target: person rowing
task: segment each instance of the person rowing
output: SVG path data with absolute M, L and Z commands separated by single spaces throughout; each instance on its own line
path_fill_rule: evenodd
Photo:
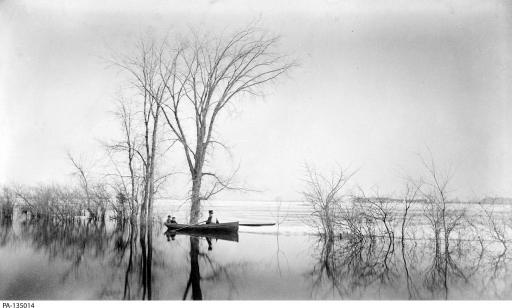
M 209 214 L 208 219 L 204 222 L 207 224 L 213 224 L 214 219 L 213 214 L 213 210 L 209 210 Z M 216 224 L 219 224 L 218 218 L 217 220 L 215 217 Z

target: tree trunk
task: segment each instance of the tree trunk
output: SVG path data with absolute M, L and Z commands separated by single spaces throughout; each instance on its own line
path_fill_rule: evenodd
M 153 122 L 152 127 L 151 139 L 149 139 L 149 127 L 147 122 L 146 124 L 145 139 L 146 155 L 145 178 L 144 199 L 143 204 L 141 208 L 140 218 L 140 224 L 148 224 L 148 218 L 152 220 L 152 208 L 154 192 L 154 185 L 155 159 L 157 137 L 158 123 L 160 107 L 157 107 L 154 118 Z
M 407 217 L 409 208 L 406 202 L 405 207 L 405 209 L 402 221 L 401 230 L 401 238 L 402 244 L 403 244 L 405 237 L 405 226 L 407 221 Z
M 152 220 L 153 210 L 152 208 L 153 204 L 153 199 L 155 192 L 154 185 L 155 161 L 155 157 L 157 149 L 157 133 L 158 129 L 159 115 L 160 108 L 161 107 L 157 106 L 156 111 L 154 118 L 152 135 L 151 140 L 151 156 L 152 157 L 148 158 L 150 162 L 149 171 L 149 187 L 148 204 L 147 202 L 148 208 L 148 219 Z
M 148 179 L 145 179 L 146 183 L 145 182 L 143 201 L 141 205 L 140 214 L 140 223 L 141 233 L 142 235 L 143 225 L 147 224 L 146 223 L 147 211 L 147 207 L 149 190 L 149 186 L 147 180 Z
M 190 218 L 189 220 L 190 224 L 197 224 L 199 220 L 201 208 L 200 199 L 200 193 L 202 177 L 202 173 L 196 173 L 196 174 L 193 179 L 192 191 L 191 202 Z
M 147 219 L 146 223 L 150 224 L 152 223 L 153 215 L 153 198 L 155 191 L 154 193 L 153 179 L 153 175 L 151 175 L 151 181 L 149 184 L 149 191 L 147 212 Z
M 130 200 L 129 204 L 130 208 L 130 217 L 131 219 L 135 216 L 137 215 L 137 210 L 135 207 L 135 174 L 133 166 L 133 148 L 132 150 L 130 143 L 129 146 L 129 153 L 128 153 L 130 177 L 131 183 L 130 182 L 131 187 L 130 196 Z

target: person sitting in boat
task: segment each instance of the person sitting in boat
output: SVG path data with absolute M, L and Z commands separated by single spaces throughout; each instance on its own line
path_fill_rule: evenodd
M 171 215 L 168 215 L 168 217 L 166 223 L 177 224 L 177 222 L 175 218 L 176 217 L 172 217 L 171 219 Z
M 208 224 L 212 224 L 214 220 L 213 214 L 213 210 L 209 210 L 209 216 L 205 223 Z M 218 218 L 217 220 L 215 217 L 216 224 L 219 224 Z

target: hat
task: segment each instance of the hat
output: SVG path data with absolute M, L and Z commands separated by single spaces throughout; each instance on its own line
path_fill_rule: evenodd
M 213 210 L 209 210 L 209 213 L 213 214 Z

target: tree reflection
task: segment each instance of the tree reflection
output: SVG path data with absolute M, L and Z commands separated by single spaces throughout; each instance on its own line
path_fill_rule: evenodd
M 22 226 L 21 237 L 31 242 L 32 247 L 37 250 L 41 250 L 47 253 L 51 259 L 56 258 L 62 258 L 72 262 L 72 268 L 77 268 L 81 263 L 86 255 L 98 258 L 104 257 L 113 238 L 113 234 L 107 234 L 105 222 L 86 220 L 62 221 L 44 217 L 36 220 L 26 221 Z
M 219 239 L 211 237 L 199 237 L 187 235 L 181 235 L 188 237 L 190 242 L 190 249 L 189 254 L 190 260 L 190 268 L 189 277 L 182 297 L 183 301 L 189 298 L 193 300 L 204 300 L 204 294 L 201 286 L 201 282 L 213 282 L 217 285 L 227 283 L 228 299 L 234 294 L 238 293 L 237 287 L 238 283 L 234 272 L 244 267 L 246 263 L 234 263 L 222 264 L 215 260 L 211 253 L 213 250 L 215 241 Z M 203 247 L 203 251 L 201 251 L 201 243 L 203 240 L 207 247 Z M 165 236 L 170 236 L 168 232 Z M 201 275 L 201 267 L 203 271 Z
M 152 295 L 152 291 L 151 287 L 152 283 L 152 229 L 152 223 L 142 224 L 140 226 L 140 237 L 139 237 L 141 249 L 141 262 L 140 264 L 142 276 L 142 283 L 141 281 L 142 289 L 142 299 L 151 300 Z
M 183 300 L 186 300 L 190 287 L 192 287 L 192 300 L 202 300 L 203 298 L 200 283 L 201 278 L 199 266 L 199 238 L 190 236 L 190 273 L 188 282 L 183 296 Z
M 4 216 L 5 215 L 0 215 L 0 231 L 1 229 L 0 236 L 0 247 L 4 247 L 7 243 L 11 241 L 12 233 L 12 226 L 13 222 L 12 221 L 12 217 Z
M 397 276 L 396 268 L 392 259 L 394 255 L 393 245 L 389 245 L 377 238 L 358 239 L 322 241 L 318 262 L 311 273 L 314 280 L 313 288 L 319 290 L 322 286 L 326 279 L 330 282 L 332 287 L 341 298 L 350 297 L 354 296 L 357 291 L 361 291 L 374 284 L 383 284 L 388 285 L 393 284 Z
M 154 261 L 153 232 L 153 225 L 149 224 L 141 229 L 135 220 L 120 223 L 114 222 L 109 224 L 103 221 L 85 220 L 78 219 L 65 221 L 43 217 L 38 219 L 27 219 L 15 222 L 20 226 L 17 236 L 13 238 L 12 226 L 13 222 L 2 219 L 0 223 L 0 245 L 17 240 L 28 243 L 31 248 L 47 255 L 50 261 L 57 261 L 60 273 L 60 281 L 64 286 L 71 280 L 105 278 L 112 282 L 101 288 L 97 297 L 104 299 L 136 299 L 151 300 L 153 296 L 152 283 L 153 279 L 152 274 Z M 101 276 L 91 278 L 92 274 Z M 99 272 L 90 270 L 104 269 Z
M 405 278 L 408 296 L 408 299 L 415 299 L 419 298 L 418 291 L 416 287 L 413 279 L 412 279 L 409 267 L 408 258 L 406 254 L 407 250 L 406 251 L 407 244 L 406 246 L 405 242 L 403 238 L 401 241 L 401 253 L 403 265 L 403 269 L 405 274 Z M 417 258 L 416 260 L 411 260 L 414 261 L 410 263 L 417 262 Z M 409 260 L 411 259 L 410 257 Z
M 405 299 L 447 299 L 458 298 L 467 290 L 472 290 L 484 296 L 490 292 L 499 299 L 507 291 L 503 284 L 495 283 L 505 280 L 510 266 L 507 258 L 501 250 L 486 249 L 483 244 L 479 247 L 474 241 L 454 240 L 448 245 L 444 243 L 442 238 L 422 241 L 403 241 L 395 251 L 385 239 L 341 240 L 327 240 L 323 238 L 318 247 L 317 262 L 310 274 L 313 279 L 312 289 L 314 297 L 326 298 L 326 294 L 318 293 L 327 290 L 334 290 L 339 298 L 362 298 L 376 291 L 386 296 L 387 292 L 381 292 L 381 289 L 388 290 L 393 298 L 402 297 L 405 292 Z M 452 295 L 452 289 L 457 291 Z
M 134 255 L 136 254 L 135 249 L 136 249 L 135 242 L 137 235 L 137 229 L 135 223 L 133 219 L 131 219 L 130 222 L 128 245 L 122 247 L 128 247 L 129 251 L 129 254 L 127 262 L 126 269 L 124 277 L 123 300 L 131 299 L 131 283 L 130 277 L 133 271 L 133 263 Z

